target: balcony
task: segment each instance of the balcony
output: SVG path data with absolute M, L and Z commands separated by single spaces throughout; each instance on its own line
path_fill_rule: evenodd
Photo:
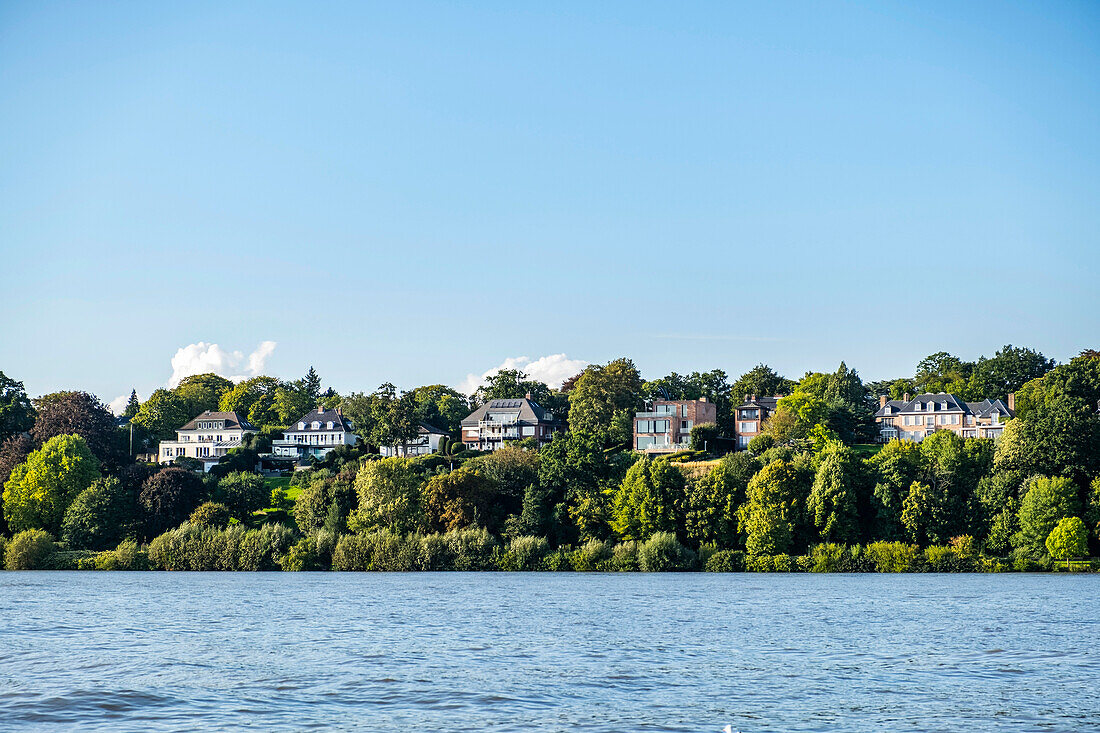
M 670 419 L 680 417 L 676 411 L 672 411 L 670 412 L 635 412 L 635 418 L 655 418 Z

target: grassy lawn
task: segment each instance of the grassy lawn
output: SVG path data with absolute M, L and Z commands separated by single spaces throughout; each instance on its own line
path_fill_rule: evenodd
M 868 458 L 876 454 L 882 449 L 883 444 L 877 443 L 871 444 L 854 444 L 850 446 L 859 458 Z
M 268 489 L 272 491 L 276 489 L 281 489 L 287 493 L 288 498 L 295 500 L 300 492 L 300 487 L 290 487 L 291 477 L 265 477 L 265 483 Z

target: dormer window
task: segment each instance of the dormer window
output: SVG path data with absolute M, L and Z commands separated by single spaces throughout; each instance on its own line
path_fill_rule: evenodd
M 333 428 L 333 423 L 332 421 L 328 421 L 326 424 L 326 428 L 330 430 Z
M 318 421 L 313 421 L 311 425 L 312 429 L 316 430 L 320 428 L 320 422 Z
M 921 411 L 922 409 L 922 403 L 918 401 L 914 405 L 914 410 L 917 411 Z
M 299 422 L 298 425 L 298 429 L 300 430 L 304 430 L 305 428 L 305 423 L 303 422 Z

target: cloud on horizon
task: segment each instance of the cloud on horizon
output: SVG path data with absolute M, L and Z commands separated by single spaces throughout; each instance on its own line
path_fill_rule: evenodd
M 558 389 L 565 380 L 577 374 L 587 366 L 589 362 L 577 359 L 571 359 L 564 353 L 543 356 L 534 360 L 524 356 L 507 358 L 499 365 L 483 372 L 480 376 L 475 374 L 468 374 L 464 380 L 456 386 L 457 390 L 466 394 L 472 394 L 486 383 L 488 379 L 504 369 L 515 369 L 523 371 L 531 379 L 543 382 L 554 389 Z

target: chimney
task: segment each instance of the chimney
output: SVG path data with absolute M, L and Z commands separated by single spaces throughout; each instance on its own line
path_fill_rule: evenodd
M 751 401 L 755 402 L 756 400 L 756 395 L 754 394 L 752 395 L 751 396 Z
M 532 399 L 532 396 L 530 392 L 529 392 L 525 394 L 525 399 L 530 400 Z
M 910 396 L 908 392 L 907 392 L 903 394 L 903 401 L 907 402 L 910 400 Z
M 887 403 L 888 399 L 887 400 L 887 395 L 880 395 L 879 401 L 880 409 L 885 407 Z
M 744 402 L 748 402 L 749 400 L 749 394 L 746 393 L 744 396 Z
M 705 397 L 700 397 L 699 401 L 703 403 L 707 403 L 709 401 L 707 397 L 703 396 Z
M 1006 403 L 1009 411 L 1015 414 L 1015 396 L 1014 392 L 1007 394 Z

